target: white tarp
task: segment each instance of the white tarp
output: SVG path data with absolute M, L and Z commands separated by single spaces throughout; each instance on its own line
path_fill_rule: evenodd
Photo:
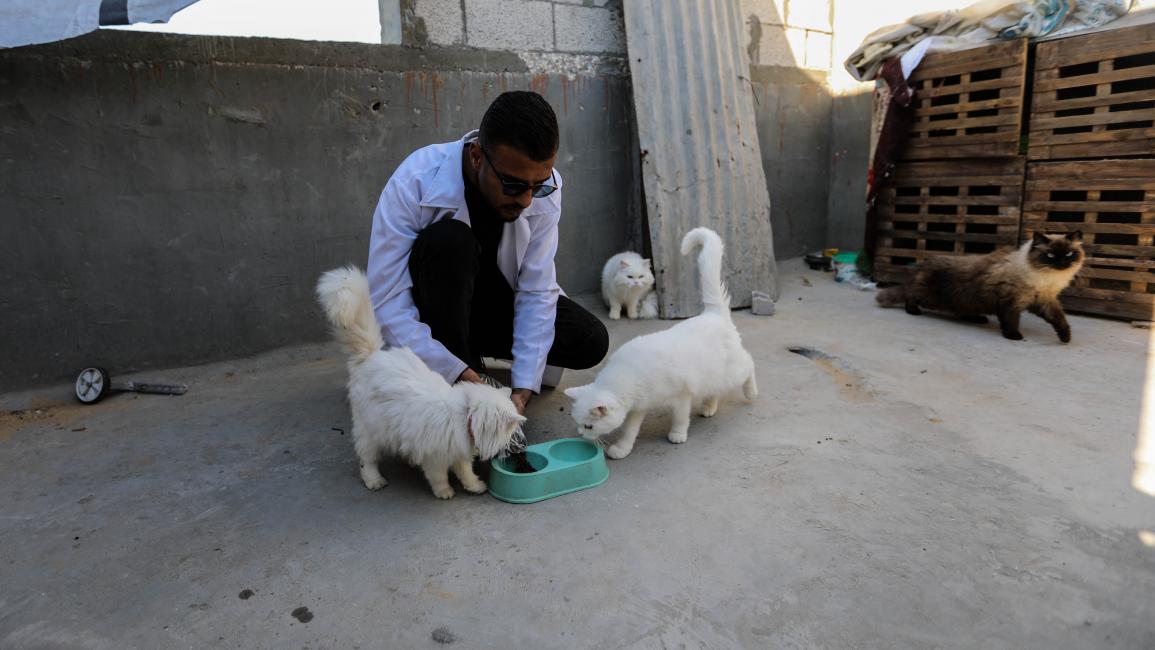
M 902 24 L 885 27 L 867 36 L 861 45 L 845 60 L 845 68 L 858 81 L 869 81 L 876 77 L 884 61 L 893 57 L 903 55 L 904 74 L 908 75 L 926 53 L 959 50 L 982 46 L 992 39 L 1053 36 L 1102 26 L 1124 16 L 1131 8 L 1134 0 L 984 0 L 960 10 L 922 14 L 912 17 Z
M 0 4 L 0 49 L 63 40 L 90 32 L 102 25 L 122 25 L 140 23 L 165 22 L 175 13 L 198 0 L 1 0 Z

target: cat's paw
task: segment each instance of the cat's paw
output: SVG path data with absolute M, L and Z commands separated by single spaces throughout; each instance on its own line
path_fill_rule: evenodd
M 620 318 L 620 313 L 618 312 L 610 312 L 608 316 L 610 320 L 619 320 Z
M 1058 333 L 1059 340 L 1063 343 L 1069 343 L 1071 340 L 1071 332 L 1068 330 Z
M 759 393 L 756 382 L 752 374 L 751 377 L 746 380 L 743 385 L 743 392 L 744 398 L 748 401 L 752 401 L 756 399 Z
M 1004 330 L 1003 335 L 1006 339 L 1017 341 L 1025 339 L 1021 333 L 1017 331 L 1011 332 L 1005 332 Z
M 432 488 L 433 493 L 436 498 L 445 500 L 453 498 L 455 495 L 454 489 L 448 485 L 436 486 Z
M 718 399 L 712 399 L 706 401 L 701 410 L 700 415 L 705 418 L 713 417 L 717 413 L 718 407 Z
M 671 443 L 676 444 L 681 444 L 687 441 L 688 437 L 688 431 L 670 431 L 667 436 L 667 438 Z
M 373 491 L 381 490 L 383 488 L 387 486 L 387 480 L 383 477 L 379 476 L 375 478 L 369 478 L 367 479 L 363 477 L 363 482 L 366 488 Z
M 606 448 L 605 453 L 607 457 L 617 460 L 624 458 L 630 454 L 632 450 L 632 447 L 625 447 L 615 444 Z
M 364 484 L 369 490 L 376 491 L 382 489 L 387 485 L 387 481 L 380 473 L 374 465 L 367 466 L 362 464 L 360 470 L 360 476 Z
M 471 494 L 484 494 L 487 490 L 487 485 L 484 481 L 478 480 L 477 481 L 469 484 L 463 484 L 464 489 Z

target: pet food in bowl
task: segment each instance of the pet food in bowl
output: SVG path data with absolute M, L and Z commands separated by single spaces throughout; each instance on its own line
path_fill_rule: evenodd
M 489 493 L 500 500 L 512 503 L 531 503 L 599 485 L 607 479 L 609 472 L 602 449 L 594 442 L 580 438 L 566 438 L 528 446 L 525 452 L 526 459 L 534 471 L 525 473 L 524 463 L 520 467 L 514 455 L 492 460 L 489 480 Z

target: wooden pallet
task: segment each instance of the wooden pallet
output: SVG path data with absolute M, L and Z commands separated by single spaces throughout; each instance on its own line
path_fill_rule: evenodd
M 937 161 L 900 163 L 879 192 L 874 277 L 879 282 L 901 282 L 912 274 L 915 263 L 932 256 L 988 253 L 1003 245 L 1015 245 L 1018 241 L 1025 160 L 1021 157 L 1005 159 Z
M 1100 160 L 1094 161 L 1030 163 L 1028 169 L 1023 214 L 1023 237 L 1031 237 L 1035 231 L 1060 232 L 1082 231 L 1087 258 L 1083 269 L 1073 284 L 1063 295 L 1064 305 L 1071 310 L 1139 320 L 1152 320 L 1155 309 L 1155 160 Z
M 914 71 L 909 81 L 914 90 L 914 115 L 900 159 L 915 160 L 958 158 L 1012 157 L 1018 155 L 1021 135 L 1028 46 L 1026 38 L 959 52 L 933 54 L 926 57 Z
M 1155 23 L 1079 36 L 1038 44 L 1029 125 L 1029 158 L 1033 160 L 1081 158 L 1155 154 Z

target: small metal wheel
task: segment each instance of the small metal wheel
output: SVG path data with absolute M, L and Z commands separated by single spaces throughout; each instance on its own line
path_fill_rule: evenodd
M 89 367 L 81 371 L 76 380 L 75 387 L 75 395 L 80 402 L 87 404 L 93 404 L 105 397 L 110 391 L 111 385 L 109 373 L 105 369 L 98 367 Z

